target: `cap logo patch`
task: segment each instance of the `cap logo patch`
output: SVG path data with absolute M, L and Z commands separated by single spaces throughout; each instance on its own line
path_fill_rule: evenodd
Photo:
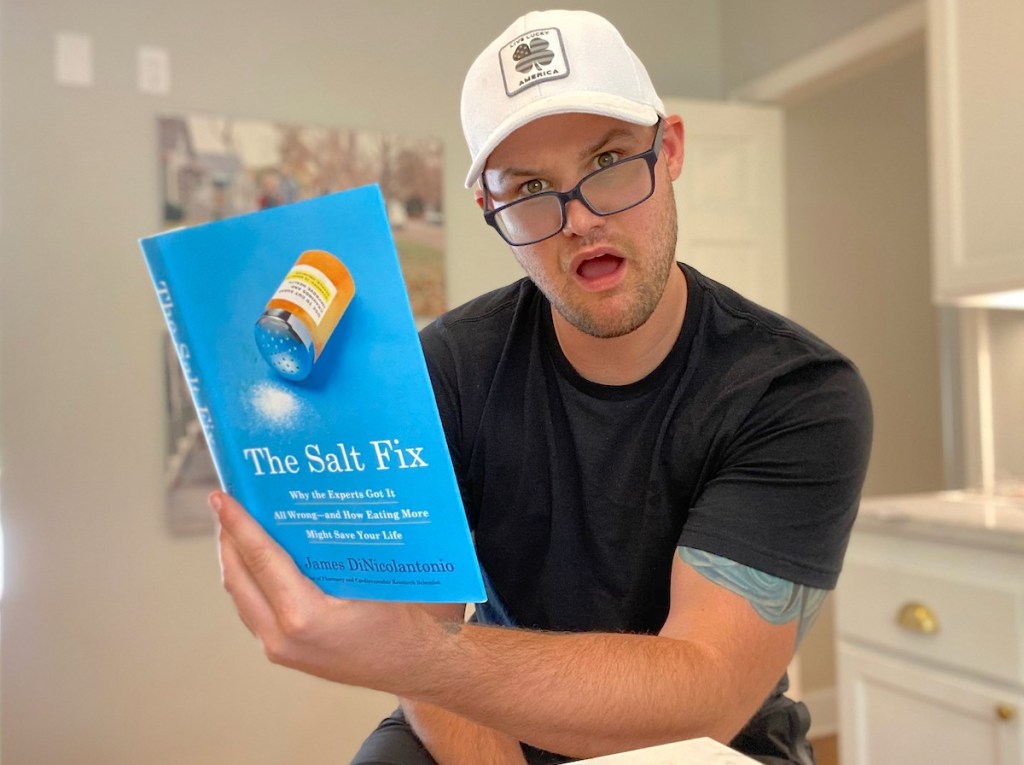
M 559 30 L 554 28 L 531 31 L 517 37 L 499 49 L 499 59 L 507 95 L 511 97 L 528 88 L 546 81 L 566 77 L 570 72 Z

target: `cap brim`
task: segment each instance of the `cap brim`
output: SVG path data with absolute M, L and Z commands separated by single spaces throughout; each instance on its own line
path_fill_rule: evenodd
M 489 156 L 500 143 L 519 128 L 542 117 L 566 113 L 586 113 L 604 116 L 640 125 L 654 125 L 662 115 L 649 104 L 644 104 L 621 97 L 602 93 L 583 91 L 560 94 L 536 100 L 508 117 L 495 129 L 476 154 L 476 158 L 471 165 L 465 181 L 466 188 L 472 188 L 479 179 Z

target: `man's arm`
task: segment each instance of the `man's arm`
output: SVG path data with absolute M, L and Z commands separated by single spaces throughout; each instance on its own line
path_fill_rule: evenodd
M 442 708 L 425 702 L 402 699 L 403 710 L 417 735 L 435 760 L 441 765 L 527 765 L 519 742 L 510 736 Z
M 415 605 L 341 600 L 324 595 L 234 500 L 217 492 L 212 502 L 221 520 L 221 551 L 224 582 L 244 622 L 260 639 L 271 661 L 335 681 L 377 689 L 439 707 L 517 740 L 574 757 L 588 757 L 699 736 L 710 736 L 727 743 L 754 713 L 786 669 L 795 647 L 797 621 L 775 624 L 760 614 L 748 598 L 701 574 L 679 556 L 673 557 L 671 611 L 660 635 L 546 633 L 440 622 Z M 372 636 L 388 634 L 386 644 Z
M 748 598 L 708 578 L 677 556 L 672 567 L 672 610 L 660 635 L 542 633 L 467 625 L 444 650 L 455 671 L 454 686 L 437 701 L 538 747 L 577 757 L 588 757 L 700 736 L 711 736 L 727 744 L 753 715 L 781 677 L 794 651 L 797 622 L 773 623 L 756 610 Z M 472 677 L 472 689 L 462 683 Z
M 527 765 L 518 741 L 492 728 L 488 728 L 440 707 L 410 698 L 401 698 L 401 705 L 408 721 L 425 747 L 440 765 Z M 423 604 L 422 609 L 450 628 L 457 631 L 464 621 L 466 607 L 461 604 Z

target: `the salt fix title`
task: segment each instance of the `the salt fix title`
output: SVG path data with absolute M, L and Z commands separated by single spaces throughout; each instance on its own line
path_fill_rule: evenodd
M 242 450 L 243 457 L 252 469 L 254 476 L 296 474 L 304 471 L 313 474 L 363 472 L 371 467 L 378 471 L 415 469 L 429 467 L 422 454 L 423 446 L 401 447 L 398 439 L 381 439 L 368 442 L 372 452 L 369 459 L 364 459 L 364 454 L 355 447 L 340 443 L 323 450 L 319 444 L 305 444 L 301 458 L 295 454 L 276 453 L 268 446 L 249 447 Z

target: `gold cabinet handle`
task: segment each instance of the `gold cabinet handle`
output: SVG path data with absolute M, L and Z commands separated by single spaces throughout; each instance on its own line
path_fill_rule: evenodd
M 1008 704 L 999 704 L 996 708 L 996 714 L 997 718 L 1003 721 L 1011 721 L 1015 719 L 1017 714 L 1017 709 L 1015 706 Z
M 908 602 L 900 608 L 897 617 L 897 623 L 902 627 L 910 631 L 928 635 L 935 634 L 939 629 L 939 622 L 934 612 L 924 604 L 916 602 Z

